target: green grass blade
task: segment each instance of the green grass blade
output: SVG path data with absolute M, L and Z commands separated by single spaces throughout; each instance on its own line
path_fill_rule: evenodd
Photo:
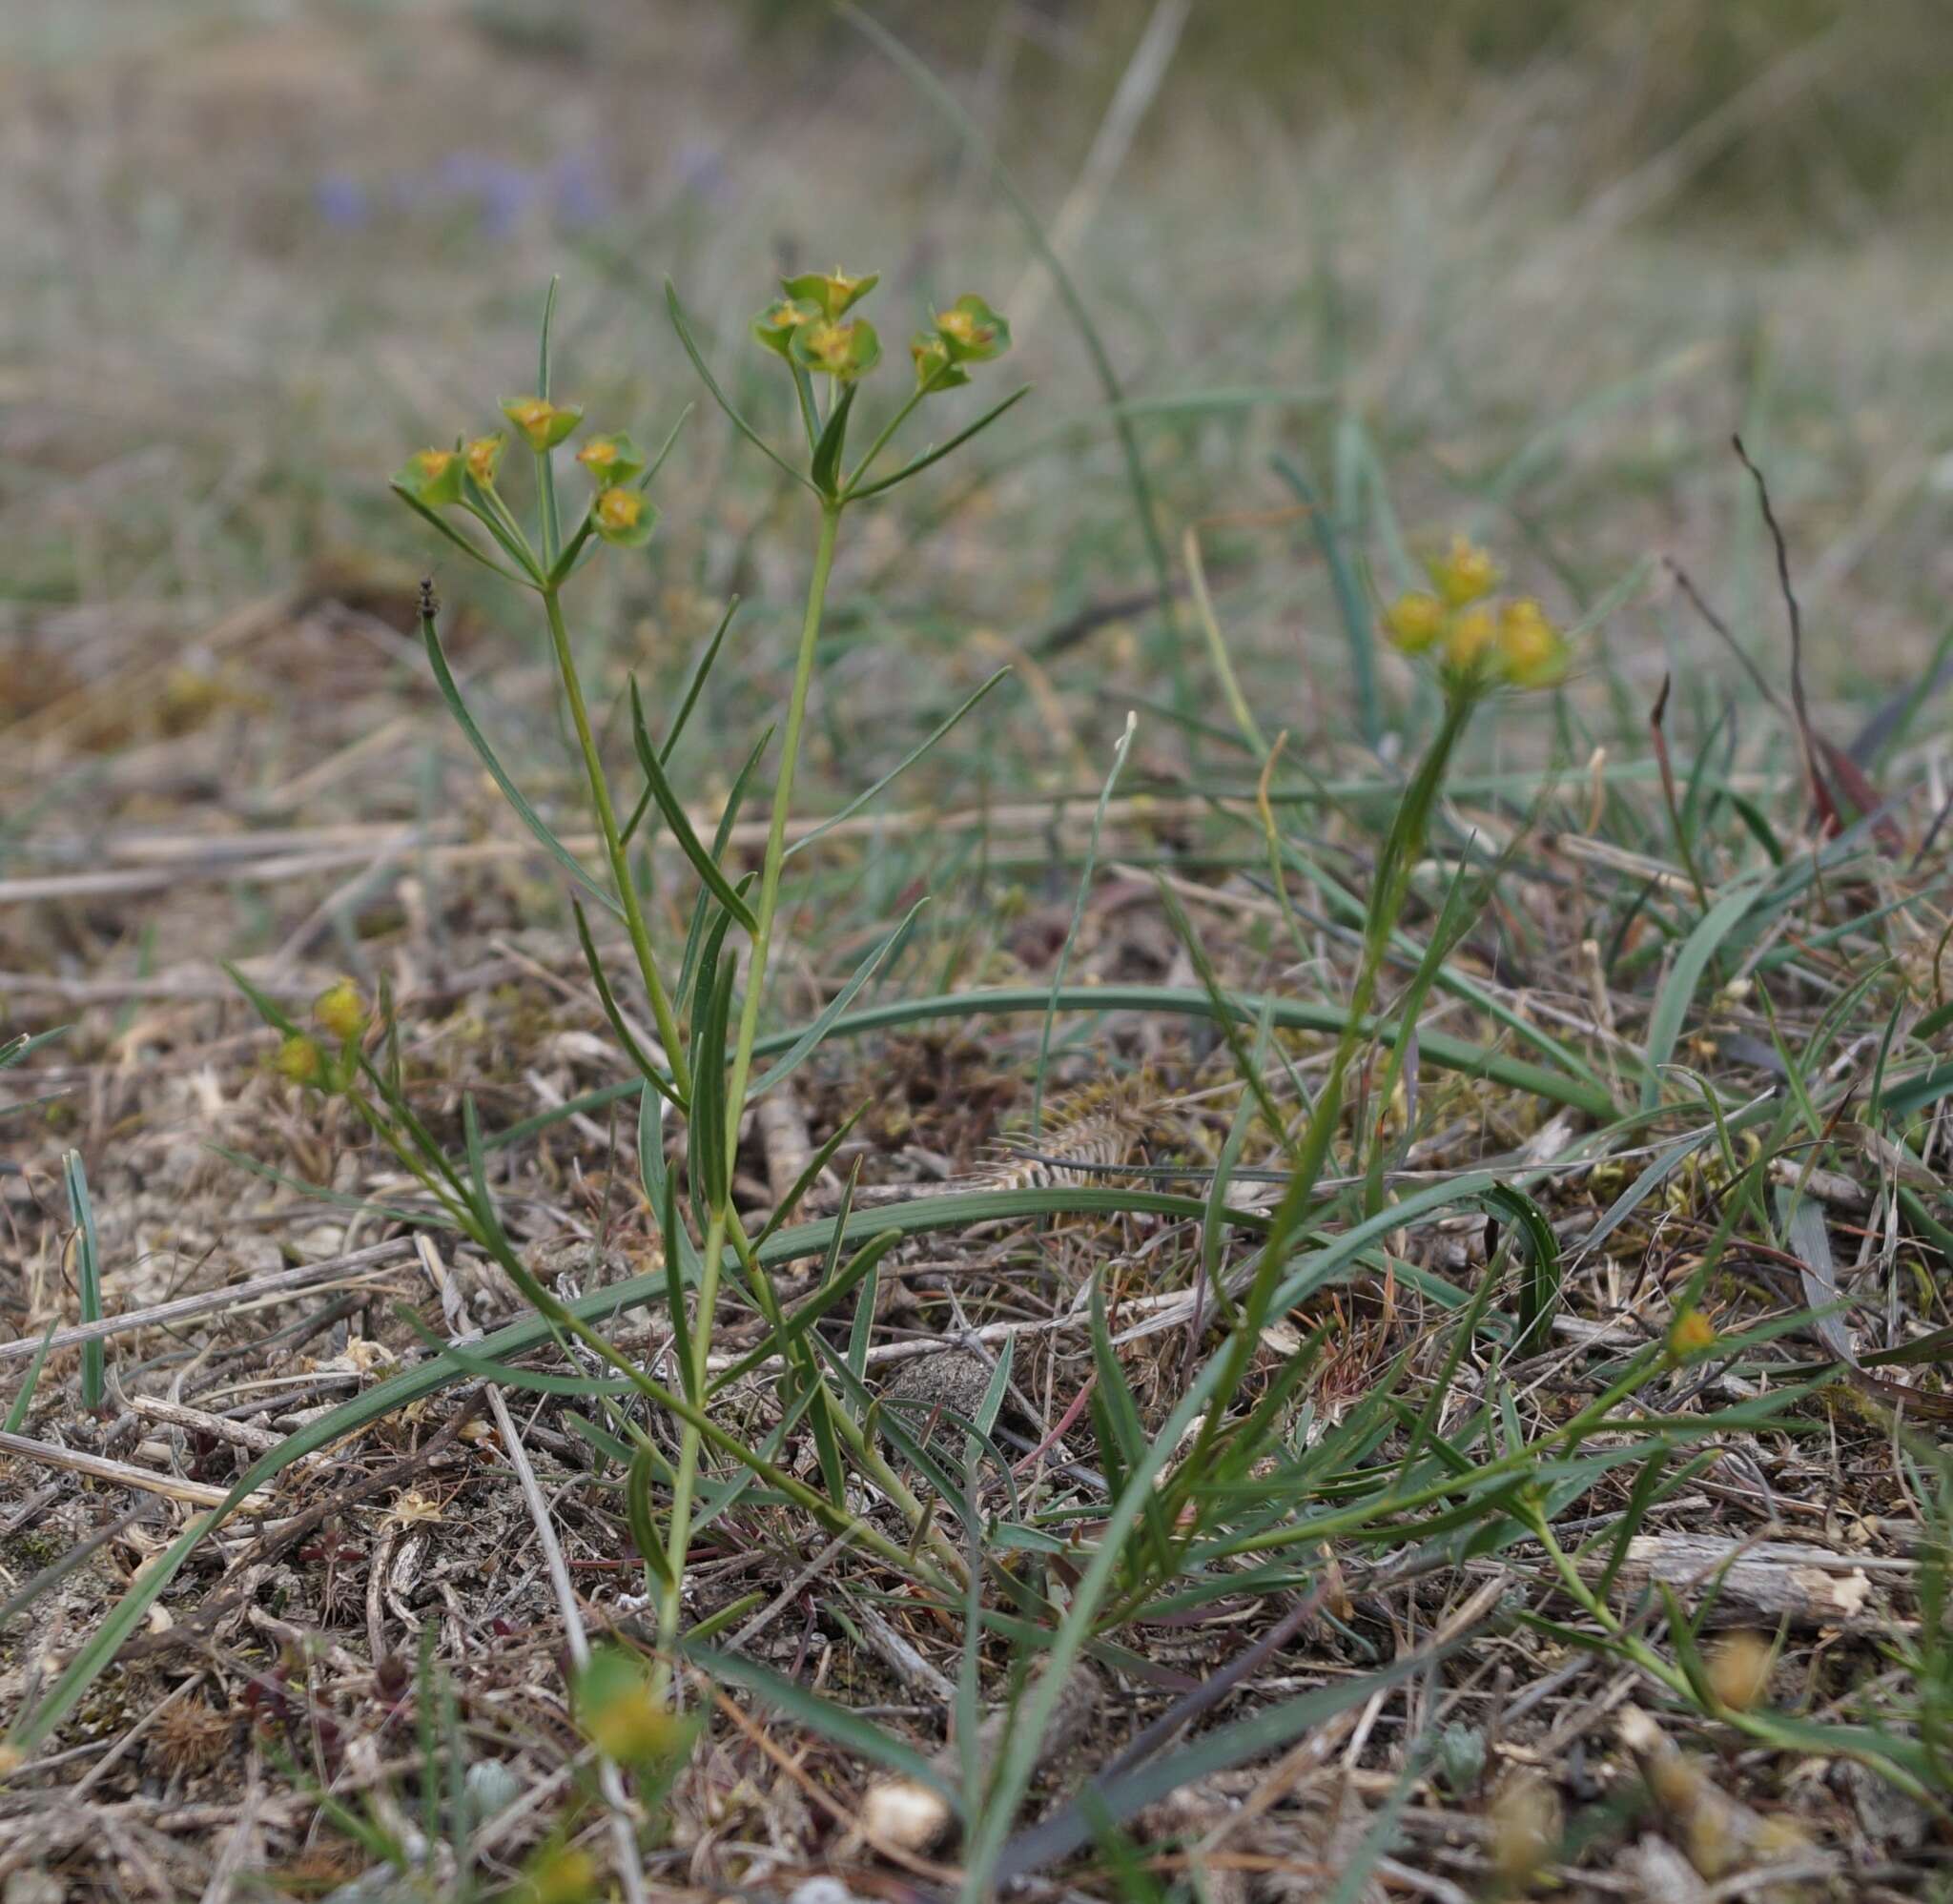
M 997 187 L 1042 262 L 1090 358 L 1118 435 L 1135 513 L 1169 628 L 1174 626 L 1172 572 L 1136 430 L 1108 349 L 1070 272 L 1050 241 L 1036 214 L 974 118 L 927 65 L 889 31 L 851 0 L 833 0 L 838 11 L 883 51 L 955 127 L 967 147 L 982 155 Z
M 929 903 L 927 896 L 917 902 L 893 931 L 869 954 L 815 1019 L 792 1038 L 780 1059 L 748 1088 L 747 1102 L 754 1101 L 780 1084 L 812 1054 L 846 1015 L 848 1008 L 875 974 L 891 966 L 897 959 L 923 908 Z
M 1307 510 L 1310 529 L 1328 573 L 1348 645 L 1360 728 L 1366 745 L 1375 749 L 1384 736 L 1384 722 L 1376 671 L 1374 624 L 1343 547 L 1339 526 L 1322 502 L 1311 480 L 1298 461 L 1284 452 L 1273 457 L 1272 467 Z
M 950 455 L 998 420 L 1029 393 L 1029 385 L 1018 388 L 980 416 L 976 420 L 942 442 L 920 454 L 883 479 L 850 493 L 850 501 L 864 501 L 883 493 L 905 481 Z
M 738 431 L 796 483 L 815 494 L 819 493 L 806 476 L 781 457 L 732 405 L 705 363 L 672 281 L 668 277 L 665 283 L 666 297 L 670 319 L 682 344 L 695 370 L 714 401 Z
M 27 1369 L 22 1384 L 10 1408 L 3 1428 L 9 1433 L 19 1433 L 27 1421 L 36 1387 L 59 1322 L 58 1316 L 50 1321 L 41 1342 Z
M 863 809 L 905 771 L 922 758 L 997 686 L 1013 672 L 1009 665 L 997 670 L 973 692 L 922 741 L 886 773 L 830 817 L 786 848 L 783 857 L 789 859 Z
M 1137 721 L 1129 711 L 1110 767 L 1097 801 L 1069 925 L 1055 960 L 1049 1005 L 1042 1023 L 1034 1077 L 1029 1129 L 1034 1142 L 1041 1132 L 1041 1116 L 1053 1029 L 1073 949 L 1082 924 L 1095 872 L 1104 816 L 1136 735 Z
M 70 1150 L 62 1158 L 66 1192 L 72 1217 L 77 1227 L 77 1276 L 79 1294 L 79 1321 L 84 1326 L 101 1321 L 103 1316 L 100 1264 L 96 1231 L 82 1159 L 78 1151 Z M 98 1337 L 83 1343 L 81 1354 L 81 1383 L 83 1406 L 91 1412 L 100 1412 L 106 1402 L 105 1345 Z
M 757 932 L 757 919 L 695 833 L 648 732 L 640 692 L 634 676 L 629 684 L 633 740 L 639 761 L 654 802 L 677 844 L 719 904 L 750 934 Z
M 453 719 L 508 803 L 540 844 L 579 887 L 617 916 L 623 917 L 622 905 L 595 880 L 559 840 L 532 808 L 504 768 L 468 709 L 449 667 L 431 614 L 421 615 L 420 628 L 436 683 Z
M 1758 904 L 1765 890 L 1765 875 L 1756 874 L 1737 880 L 1717 898 L 1687 938 L 1658 993 L 1651 1017 L 1645 1051 L 1647 1068 L 1642 1095 L 1643 1108 L 1653 1110 L 1660 1104 L 1662 1067 L 1669 1061 L 1704 974 L 1721 944 Z

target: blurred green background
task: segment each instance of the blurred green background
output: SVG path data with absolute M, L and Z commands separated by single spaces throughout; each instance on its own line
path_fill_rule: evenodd
M 979 287 L 1013 315 L 1033 396 L 957 477 L 909 490 L 845 555 L 864 693 L 923 713 L 1004 659 L 1039 664 L 1021 770 L 1070 777 L 1085 742 L 1139 697 L 1210 705 L 1199 657 L 1124 621 L 1046 651 L 1049 631 L 1150 583 L 1106 393 L 970 127 L 994 147 L 1077 278 L 1118 376 L 1171 556 L 1198 523 L 1241 664 L 1303 732 L 1335 733 L 1340 699 L 1335 631 L 1334 610 L 1269 456 L 1305 457 L 1379 560 L 1365 449 L 1408 542 L 1470 526 L 1512 553 L 1522 580 L 1570 621 L 1642 561 L 1679 558 L 1759 655 L 1780 650 L 1781 624 L 1752 495 L 1727 446 L 1736 426 L 1767 461 L 1795 546 L 1819 692 L 1854 697 L 1911 677 L 1935 646 L 1947 588 L 1953 399 L 1945 221 L 1953 10 L 1932 0 L 1653 0 L 1634 6 L 1512 0 L 1280 6 L 1271 0 L 1046 0 L 953 9 L 882 0 L 870 8 L 941 75 L 967 120 L 943 113 L 852 22 L 817 0 L 694 5 L 524 0 L 13 0 L 0 21 L 0 625 L 17 663 L 0 689 L 17 718 L 164 642 L 180 642 L 267 588 L 335 595 L 430 561 L 424 537 L 383 488 L 406 449 L 491 422 L 496 399 L 529 384 L 543 286 L 562 276 L 563 388 L 604 422 L 656 440 L 698 392 L 663 314 L 662 279 L 678 280 L 727 381 L 770 427 L 788 412 L 743 328 L 784 264 L 883 269 L 875 318 L 896 339 L 932 301 Z M 755 645 L 794 610 L 805 540 L 769 473 L 709 411 L 695 415 L 660 493 L 666 522 L 649 562 L 590 584 L 587 637 L 639 665 L 676 665 L 729 591 L 748 597 Z M 1659 590 L 1610 626 L 1608 661 L 1633 692 L 1675 667 L 1713 701 L 1740 676 Z M 489 659 L 530 653 L 522 608 L 442 574 L 476 612 Z

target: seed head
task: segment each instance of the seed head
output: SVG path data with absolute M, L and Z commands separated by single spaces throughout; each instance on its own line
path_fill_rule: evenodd
M 839 322 L 827 318 L 817 318 L 793 331 L 791 341 L 791 355 L 806 368 L 825 374 L 843 383 L 853 382 L 879 360 L 879 339 L 874 328 L 865 318 Z
M 626 1764 L 639 1764 L 670 1757 L 686 1744 L 689 1728 L 653 1690 L 639 1660 L 629 1653 L 612 1648 L 594 1655 L 577 1682 L 578 1718 L 590 1740 L 604 1755 Z
M 1000 356 L 1011 347 L 1009 322 L 978 295 L 967 294 L 935 317 L 935 327 L 952 358 L 959 361 L 986 361 Z
M 640 474 L 646 468 L 646 461 L 628 435 L 620 432 L 592 437 L 577 453 L 577 459 L 596 481 L 605 485 L 622 483 Z
M 600 490 L 592 505 L 592 522 L 597 532 L 605 541 L 623 546 L 639 546 L 648 541 L 655 523 L 656 515 L 642 491 L 632 487 L 614 484 Z
M 827 274 L 804 274 L 782 281 L 782 287 L 790 302 L 811 304 L 829 319 L 836 319 L 870 292 L 878 281 L 878 273 L 851 277 L 838 265 L 833 272 Z
M 462 456 L 456 450 L 429 447 L 414 453 L 395 477 L 395 483 L 424 507 L 437 508 L 460 500 L 463 466 Z
M 599 1872 L 592 1856 L 578 1847 L 564 1845 L 545 1850 L 529 1864 L 513 1894 L 520 1904 L 582 1904 L 598 1896 Z
M 1494 1871 L 1505 1884 L 1515 1888 L 1529 1883 L 1557 1848 L 1561 1830 L 1561 1808 L 1555 1791 L 1537 1774 L 1525 1774 L 1505 1780 L 1490 1803 L 1490 1814 L 1492 1830 L 1490 1852 Z

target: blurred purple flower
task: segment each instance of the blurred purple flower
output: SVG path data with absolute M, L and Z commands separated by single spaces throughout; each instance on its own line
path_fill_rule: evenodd
M 586 147 L 559 156 L 549 168 L 550 194 L 555 216 L 569 228 L 586 227 L 602 221 L 613 209 L 614 194 L 598 154 Z
M 736 191 L 719 148 L 701 141 L 687 141 L 679 147 L 675 160 L 678 183 L 681 190 L 711 202 L 725 203 L 736 195 Z
M 494 237 L 509 236 L 540 196 L 541 181 L 532 171 L 480 152 L 459 151 L 444 157 L 435 174 L 438 192 L 449 198 L 475 201 L 483 235 Z
M 383 202 L 397 212 L 409 214 L 445 207 L 472 209 L 483 236 L 510 237 L 525 218 L 541 211 L 571 229 L 599 222 L 612 212 L 615 194 L 598 153 L 585 147 L 562 154 L 541 169 L 527 167 L 473 148 L 447 153 L 431 169 L 392 174 L 382 188 Z M 331 224 L 349 227 L 366 224 L 374 208 L 374 194 L 355 177 L 334 173 L 319 180 L 313 193 L 319 212 Z
M 345 174 L 329 174 L 318 180 L 313 191 L 316 210 L 326 223 L 339 228 L 353 229 L 363 226 L 368 220 L 370 209 L 366 189 L 356 179 Z

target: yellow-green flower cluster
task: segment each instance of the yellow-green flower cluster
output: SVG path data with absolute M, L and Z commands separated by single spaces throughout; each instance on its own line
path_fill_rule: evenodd
M 371 1022 L 371 1012 L 365 998 L 353 979 L 342 977 L 317 996 L 312 1005 L 312 1016 L 321 1034 L 337 1049 L 330 1053 L 320 1037 L 296 1031 L 285 1035 L 272 1063 L 277 1072 L 294 1085 L 332 1092 L 345 1089 L 357 1068 L 360 1045 Z
M 752 320 L 753 337 L 765 347 L 805 370 L 827 375 L 843 384 L 854 382 L 880 359 L 879 337 L 866 318 L 845 315 L 878 282 L 875 275 L 853 277 L 838 269 L 830 274 L 811 274 L 781 279 L 782 297 Z M 968 383 L 966 365 L 1000 357 L 1010 346 L 1009 322 L 981 297 L 972 293 L 935 314 L 928 328 L 916 333 L 910 345 L 918 394 L 924 395 Z
M 592 1744 L 606 1756 L 627 1765 L 642 1765 L 673 1756 L 689 1745 L 692 1730 L 657 1693 L 637 1657 L 612 1647 L 595 1653 L 580 1674 L 576 1687 L 576 1716 Z
M 1498 605 L 1490 600 L 1502 576 L 1490 554 L 1461 534 L 1454 536 L 1448 549 L 1426 563 L 1432 587 L 1404 592 L 1387 610 L 1383 624 L 1393 644 L 1406 653 L 1434 656 L 1447 674 L 1462 684 L 1503 685 L 1525 688 L 1552 686 L 1564 676 L 1567 661 L 1566 640 L 1533 598 L 1517 596 Z
M 484 522 L 505 531 L 510 518 L 496 490 L 498 468 L 508 437 L 504 431 L 458 441 L 452 449 L 430 447 L 414 453 L 394 478 L 395 486 L 429 511 L 460 503 Z M 587 528 L 606 542 L 636 547 L 650 539 L 657 512 L 635 481 L 648 465 L 628 436 L 619 432 L 593 437 L 577 453 L 577 459 L 598 485 L 590 506 Z M 584 418 L 581 406 L 561 405 L 532 394 L 506 399 L 500 407 L 508 423 L 538 457 L 545 457 L 569 438 Z
M 929 392 L 956 387 L 970 381 L 965 364 L 992 360 L 1010 349 L 1011 336 L 1008 321 L 980 297 L 969 293 L 935 315 L 933 328 L 916 334 L 910 344 L 919 390 Z
M 880 359 L 880 342 L 875 329 L 866 318 L 844 316 L 879 281 L 876 273 L 852 277 L 838 267 L 831 274 L 805 274 L 781 280 L 783 297 L 754 319 L 752 329 L 758 342 L 804 370 L 829 376 L 841 384 L 853 383 Z

